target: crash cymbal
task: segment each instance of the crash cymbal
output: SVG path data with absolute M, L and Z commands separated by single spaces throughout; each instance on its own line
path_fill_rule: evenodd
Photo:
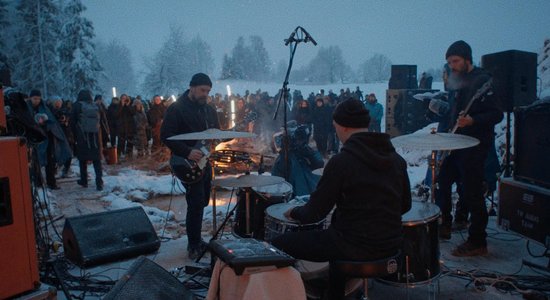
M 401 136 L 391 139 L 392 144 L 396 147 L 418 150 L 451 150 L 467 148 L 475 146 L 479 144 L 479 140 L 469 136 L 459 134 L 430 132 L 432 133 L 415 133 Z
M 318 175 L 323 175 L 324 168 L 318 168 L 320 169 L 316 169 L 312 171 L 313 174 Z
M 257 136 L 252 133 L 247 132 L 231 131 L 225 131 L 215 128 L 211 128 L 200 132 L 195 132 L 176 135 L 168 138 L 168 140 L 220 140 L 238 138 L 252 138 Z
M 284 178 L 276 176 L 272 176 L 256 175 L 250 174 L 248 175 L 242 175 L 238 177 L 225 178 L 221 179 L 215 179 L 211 182 L 214 186 L 233 187 L 257 187 L 261 186 L 272 185 L 284 182 Z

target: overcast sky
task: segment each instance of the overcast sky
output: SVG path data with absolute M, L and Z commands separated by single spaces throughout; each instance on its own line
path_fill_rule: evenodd
M 318 43 L 317 47 L 310 43 L 299 45 L 295 57 L 295 66 L 299 66 L 309 61 L 321 46 L 339 45 L 348 64 L 354 68 L 375 53 L 386 54 L 394 64 L 417 64 L 419 72 L 432 67 L 440 67 L 444 62 L 444 54 L 448 46 L 455 40 L 463 39 L 472 46 L 474 61 L 478 63 L 483 54 L 515 49 L 539 53 L 545 38 L 550 38 L 550 0 L 479 0 L 475 1 L 465 0 L 456 1 L 438 0 L 363 1 L 313 0 L 308 1 L 290 0 L 250 1 L 242 0 L 203 0 L 199 1 L 169 0 L 93 0 L 83 2 L 88 9 L 84 15 L 93 22 L 97 38 L 106 41 L 117 39 L 131 49 L 134 61 L 139 70 L 143 57 L 154 55 L 168 36 L 170 24 L 181 25 L 188 39 L 198 35 L 212 47 L 216 68 L 215 76 L 219 76 L 223 54 L 231 52 L 239 36 L 244 36 L 248 43 L 248 35 L 260 35 L 272 61 L 276 63 L 281 60 L 288 61 L 289 49 L 283 42 L 298 25 L 304 27 Z

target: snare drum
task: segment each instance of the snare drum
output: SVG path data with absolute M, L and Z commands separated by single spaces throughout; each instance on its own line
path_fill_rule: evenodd
M 270 205 L 266 210 L 265 223 L 265 237 L 266 241 L 270 241 L 278 236 L 283 234 L 287 232 L 308 231 L 313 230 L 320 230 L 324 229 L 325 220 L 324 219 L 318 222 L 309 224 L 300 224 L 294 221 L 288 220 L 284 215 L 285 212 L 292 207 L 296 206 L 296 205 L 285 203 Z
M 291 184 L 285 181 L 279 184 L 256 187 L 251 188 L 256 192 L 261 195 L 268 203 L 275 204 L 289 201 L 291 197 L 293 192 L 293 188 Z
M 397 273 L 381 280 L 387 283 L 393 283 L 400 285 L 412 286 L 429 284 L 440 275 L 440 263 L 439 265 L 440 253 L 438 235 L 438 221 L 440 214 L 440 208 L 434 204 L 427 202 L 413 201 L 411 210 L 402 216 L 402 221 L 404 236 L 402 255 L 400 259 L 400 267 Z
M 269 206 L 266 211 L 265 224 L 265 237 L 267 241 L 270 241 L 278 236 L 288 232 L 323 230 L 325 225 L 325 219 L 316 223 L 306 224 L 299 224 L 286 218 L 284 214 L 289 208 L 296 206 L 296 204 L 282 203 Z M 300 273 L 302 278 L 308 299 L 321 299 L 324 291 L 328 286 L 329 265 L 328 262 L 316 262 L 300 260 L 296 264 L 296 268 Z M 362 286 L 362 281 L 357 279 L 350 279 L 346 284 L 345 291 L 345 295 L 349 295 Z

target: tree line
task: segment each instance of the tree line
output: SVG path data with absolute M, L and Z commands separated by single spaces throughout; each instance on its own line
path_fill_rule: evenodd
M 115 39 L 107 42 L 96 40 L 92 22 L 82 16 L 86 8 L 80 0 L 57 1 L 53 0 L 20 0 L 16 2 L 0 1 L 0 52 L 1 62 L 11 70 L 12 83 L 24 92 L 34 88 L 41 89 L 45 96 L 57 95 L 72 100 L 81 88 L 107 94 L 114 85 L 120 92 L 164 95 L 179 94 L 193 73 L 204 72 L 220 79 L 228 79 L 262 81 L 279 81 L 283 79 L 288 63 L 282 60 L 277 63 L 272 62 L 260 36 L 239 37 L 231 52 L 223 55 L 220 75 L 213 74 L 215 66 L 211 46 L 198 35 L 188 38 L 181 26 L 171 26 L 167 38 L 153 57 L 144 58 L 145 72 L 139 76 L 133 66 L 131 49 Z M 345 61 L 341 48 L 337 45 L 319 47 L 317 54 L 308 64 L 291 72 L 291 80 L 296 83 L 321 84 L 386 81 L 390 76 L 391 62 L 384 54 L 376 54 L 353 66 Z M 144 78 L 139 84 L 138 77 Z

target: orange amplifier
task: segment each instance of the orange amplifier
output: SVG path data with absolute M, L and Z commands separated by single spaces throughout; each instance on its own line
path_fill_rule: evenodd
M 0 299 L 8 298 L 18 294 L 33 290 L 39 286 L 38 260 L 37 256 L 33 215 L 33 207 L 28 167 L 27 148 L 22 138 L 14 137 L 0 137 L 0 270 Z

